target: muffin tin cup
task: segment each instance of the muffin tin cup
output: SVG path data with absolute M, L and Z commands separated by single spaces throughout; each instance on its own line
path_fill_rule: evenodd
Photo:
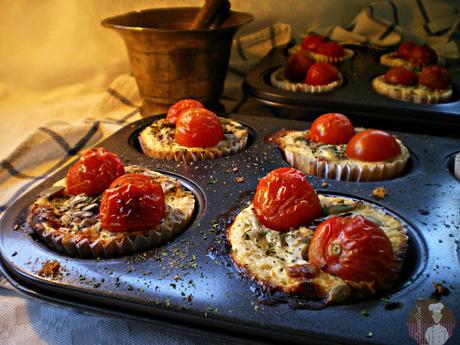
M 195 195 L 198 207 L 191 225 L 174 239 L 153 250 L 126 257 L 100 260 L 72 258 L 51 250 L 25 228 L 16 226 L 24 222 L 27 208 L 42 191 L 64 176 L 67 166 L 16 201 L 6 212 L 1 222 L 0 247 L 1 269 L 15 286 L 28 294 L 58 303 L 154 322 L 159 316 L 183 326 L 202 325 L 220 330 L 267 337 L 273 341 L 327 343 L 374 343 L 397 344 L 411 342 L 406 323 L 408 314 L 419 298 L 429 298 L 433 290 L 432 281 L 443 282 L 444 286 L 455 285 L 460 272 L 455 241 L 460 237 L 458 205 L 451 201 L 460 191 L 460 185 L 445 166 L 449 156 L 460 147 L 460 139 L 394 132 L 410 150 L 417 164 L 413 164 L 409 173 L 394 180 L 370 182 L 347 182 L 310 176 L 309 181 L 319 193 L 347 196 L 368 201 L 382 208 L 407 224 L 409 239 L 408 253 L 400 276 L 401 282 L 386 297 L 402 302 L 401 308 L 391 311 L 386 310 L 380 297 L 328 307 L 320 311 L 293 309 L 286 304 L 264 305 L 253 290 L 258 286 L 239 275 L 237 269 L 230 264 L 227 256 L 222 257 L 211 254 L 216 245 L 225 245 L 218 223 L 229 224 L 234 211 L 252 197 L 259 179 L 275 168 L 288 165 L 275 145 L 263 141 L 266 136 L 279 129 L 306 129 L 310 124 L 296 121 L 240 115 L 235 115 L 233 119 L 247 125 L 250 131 L 248 147 L 240 153 L 213 160 L 186 163 L 153 159 L 143 155 L 136 140 L 137 133 L 158 117 L 147 118 L 126 126 L 99 144 L 120 155 L 125 164 L 141 166 L 177 177 Z M 53 278 L 41 277 L 38 273 L 44 262 L 56 260 L 61 264 L 61 274 Z M 460 297 L 454 292 L 442 299 L 455 313 L 460 313 Z M 371 196 L 374 187 L 385 187 L 387 197 L 381 201 Z M 370 312 L 369 318 L 360 314 L 364 309 Z M 371 330 L 372 338 L 366 337 Z

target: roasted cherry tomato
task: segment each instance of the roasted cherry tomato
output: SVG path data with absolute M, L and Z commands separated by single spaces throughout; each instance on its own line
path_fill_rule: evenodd
M 410 42 L 405 42 L 400 45 L 398 49 L 397 54 L 398 57 L 403 59 L 408 60 L 410 53 L 415 46 L 417 46 L 417 44 L 409 41 Z
M 381 130 L 367 129 L 353 136 L 347 145 L 345 152 L 348 157 L 353 159 L 370 162 L 390 160 L 398 156 L 401 152 L 400 146 L 394 137 L 388 133 Z
M 182 112 L 191 108 L 205 108 L 203 104 L 198 101 L 191 99 L 184 99 L 180 101 L 179 101 L 173 105 L 169 108 L 167 113 L 166 120 L 171 123 L 174 124 L 176 123 L 177 119 Z
M 108 151 L 106 148 L 98 147 L 86 150 L 78 162 L 68 169 L 66 180 L 67 193 L 75 195 L 83 193 L 87 195 L 96 195 L 100 194 L 118 177 L 125 174 L 123 163 L 117 155 Z
M 314 62 L 314 60 L 307 56 L 303 53 L 299 51 L 291 55 L 286 65 L 285 72 L 285 76 L 288 80 L 293 81 L 299 82 L 300 81 L 304 81 L 309 68 Z
M 112 232 L 139 231 L 153 229 L 159 224 L 165 213 L 165 209 L 164 194 L 161 185 L 148 176 L 141 174 L 128 174 L 120 177 L 112 182 L 109 189 L 104 192 L 101 203 L 99 216 L 101 221 L 102 228 Z
M 427 87 L 433 90 L 440 89 L 445 89 L 449 87 L 451 83 L 451 77 L 445 68 L 438 66 L 428 66 L 421 71 L 419 75 L 419 84 Z
M 399 67 L 394 67 L 387 71 L 384 77 L 385 82 L 391 84 L 396 85 L 400 84 L 401 85 L 409 86 L 417 84 L 417 75 L 412 71 L 402 66 L 397 66 Z
M 319 199 L 316 193 L 310 184 L 306 181 L 305 176 L 302 172 L 293 168 L 279 168 L 272 171 L 266 176 L 260 179 L 254 198 L 253 205 L 255 214 L 262 224 L 271 229 L 282 232 L 287 231 L 291 228 L 296 228 L 320 216 L 321 214 L 321 207 Z
M 316 34 L 310 34 L 306 36 L 302 39 L 302 41 L 301 46 L 303 50 L 312 51 L 314 51 L 318 45 L 324 42 L 324 37 L 320 35 Z
M 336 42 L 325 42 L 318 45 L 315 50 L 316 53 L 330 57 L 342 57 L 344 54 L 344 50 L 342 46 Z
M 183 112 L 176 121 L 175 140 L 178 144 L 188 147 L 209 147 L 217 145 L 224 137 L 222 125 L 218 117 L 212 112 L 203 108 L 192 108 Z
M 332 217 L 319 224 L 311 239 L 308 256 L 309 262 L 326 272 L 355 283 L 366 282 L 382 285 L 391 274 L 394 263 L 394 254 L 391 242 L 385 232 L 374 223 L 361 216 L 352 217 Z
M 339 80 L 339 73 L 336 67 L 328 63 L 322 62 L 316 62 L 310 67 L 307 73 L 305 82 L 310 85 L 326 85 L 335 81 Z
M 348 143 L 355 133 L 354 128 L 350 120 L 342 114 L 336 113 L 329 113 L 319 116 L 312 124 L 310 130 L 310 138 L 312 141 L 335 145 Z
M 408 57 L 408 61 L 416 65 L 429 65 L 436 64 L 438 57 L 436 53 L 433 49 L 428 46 L 424 45 L 417 45 L 411 50 Z

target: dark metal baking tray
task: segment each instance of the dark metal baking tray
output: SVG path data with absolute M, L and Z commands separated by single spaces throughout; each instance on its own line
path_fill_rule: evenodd
M 446 65 L 453 78 L 453 96 L 448 102 L 437 104 L 420 104 L 396 100 L 378 94 L 372 90 L 371 83 L 373 78 L 386 72 L 390 68 L 379 64 L 379 58 L 385 51 L 359 47 L 351 47 L 355 52 L 354 58 L 346 61 L 338 66 L 344 77 L 344 83 L 342 87 L 331 92 L 320 94 L 308 94 L 281 90 L 271 85 L 270 76 L 275 69 L 286 64 L 288 57 L 286 49 L 281 47 L 272 50 L 256 65 L 247 73 L 243 87 L 246 93 L 271 108 L 274 115 L 285 118 L 311 120 L 325 112 L 341 112 L 347 114 L 351 112 L 351 118 L 363 125 L 389 129 L 443 135 L 447 134 L 460 136 L 460 64 L 458 60 L 450 60 Z
M 308 127 L 308 123 L 282 119 L 236 115 L 235 119 L 248 125 L 252 134 L 249 146 L 245 151 L 226 158 L 186 164 L 149 159 L 139 152 L 136 137 L 139 131 L 157 117 L 143 119 L 118 131 L 99 144 L 119 154 L 127 164 L 139 164 L 179 177 L 196 196 L 198 209 L 195 220 L 188 230 L 161 248 L 145 253 L 124 258 L 93 260 L 71 258 L 51 251 L 25 231 L 14 226 L 23 222 L 25 209 L 42 190 L 64 176 L 66 167 L 18 200 L 7 210 L 1 223 L 0 249 L 2 269 L 13 284 L 25 292 L 50 301 L 145 320 L 165 320 L 185 325 L 267 339 L 276 342 L 332 344 L 399 344 L 412 343 L 406 324 L 408 315 L 418 298 L 428 298 L 433 291 L 432 281 L 441 282 L 452 291 L 441 300 L 460 316 L 460 296 L 456 290 L 460 275 L 458 241 L 460 237 L 460 184 L 448 170 L 452 155 L 460 149 L 460 139 L 403 133 L 396 133 L 410 149 L 412 154 L 411 163 L 405 175 L 390 181 L 361 183 L 327 180 L 329 187 L 321 187 L 324 179 L 313 177 L 309 178 L 314 187 L 322 193 L 345 195 L 366 200 L 386 209 L 409 225 L 410 245 L 399 288 L 387 296 L 404 304 L 399 310 L 386 310 L 380 298 L 330 307 L 320 310 L 293 309 L 287 304 L 265 305 L 260 302 L 255 284 L 241 277 L 225 257 L 213 255 L 211 250 L 220 240 L 216 224 L 229 216 L 228 211 L 239 205 L 253 193 L 259 178 L 274 168 L 286 165 L 279 151 L 271 144 L 264 143 L 264 137 L 273 131 L 283 128 L 299 129 Z M 36 272 L 46 260 L 59 260 L 63 269 L 62 278 L 52 280 L 40 277 Z M 375 200 L 370 194 L 376 186 L 384 186 L 389 195 L 383 200 Z M 454 339 L 460 339 L 460 327 L 454 330 Z M 361 315 L 363 308 L 369 312 L 369 317 Z M 244 183 L 235 182 L 236 177 L 243 177 Z

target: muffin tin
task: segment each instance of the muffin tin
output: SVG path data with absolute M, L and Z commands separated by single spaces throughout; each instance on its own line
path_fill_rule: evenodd
M 175 239 L 161 247 L 148 252 L 122 258 L 93 260 L 71 258 L 49 250 L 23 226 L 27 207 L 41 191 L 66 175 L 66 167 L 20 198 L 6 212 L 1 224 L 0 249 L 2 271 L 13 284 L 25 293 L 54 302 L 127 317 L 155 322 L 159 318 L 183 327 L 196 326 L 220 332 L 260 337 L 276 342 L 332 344 L 340 343 L 389 344 L 412 343 L 405 323 L 418 298 L 429 298 L 433 290 L 433 280 L 451 288 L 451 293 L 441 300 L 460 316 L 460 296 L 455 289 L 460 275 L 458 241 L 460 237 L 460 217 L 459 206 L 460 184 L 449 171 L 449 160 L 460 147 L 460 139 L 395 132 L 412 152 L 411 164 L 406 174 L 393 180 L 376 182 L 346 182 L 309 177 L 311 183 L 319 193 L 347 196 L 365 200 L 383 208 L 407 224 L 410 239 L 407 258 L 402 270 L 400 284 L 386 297 L 403 303 L 400 309 L 386 310 L 380 298 L 328 307 L 321 310 L 295 309 L 300 303 L 277 303 L 270 305 L 254 283 L 239 275 L 225 254 L 224 234 L 225 226 L 234 214 L 251 199 L 260 177 L 277 167 L 286 166 L 278 149 L 263 139 L 277 129 L 308 129 L 309 123 L 283 119 L 236 115 L 231 117 L 250 128 L 250 140 L 247 148 L 238 154 L 214 160 L 189 163 L 156 160 L 143 156 L 136 139 L 139 131 L 159 117 L 146 118 L 123 128 L 99 144 L 120 155 L 125 164 L 138 164 L 177 177 L 197 198 L 197 210 L 192 225 Z M 40 277 L 37 273 L 44 263 L 51 260 L 60 262 L 62 275 L 53 279 Z M 388 194 L 384 200 L 378 200 L 371 196 L 373 188 L 383 186 Z M 460 338 L 460 329 L 456 327 L 453 338 Z M 363 316 L 361 310 L 367 310 L 370 316 Z
M 436 104 L 420 104 L 392 99 L 376 93 L 371 86 L 373 78 L 385 73 L 390 67 L 379 65 L 380 56 L 387 52 L 359 47 L 351 47 L 355 52 L 355 57 L 338 65 L 344 79 L 343 85 L 339 88 L 330 92 L 318 94 L 308 94 L 281 90 L 271 85 L 270 80 L 271 73 L 281 66 L 286 64 L 288 57 L 286 48 L 275 48 L 247 73 L 244 85 L 245 93 L 270 107 L 275 116 L 284 118 L 312 120 L 319 115 L 326 112 L 353 112 L 351 119 L 363 126 L 377 126 L 381 128 L 423 133 L 458 136 L 460 132 L 460 64 L 459 60 L 449 61 L 447 67 L 453 78 L 453 95 L 448 102 Z

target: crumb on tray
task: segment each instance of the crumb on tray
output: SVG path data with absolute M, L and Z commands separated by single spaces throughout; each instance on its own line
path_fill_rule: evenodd
M 55 278 L 61 274 L 60 269 L 61 266 L 59 262 L 55 260 L 49 260 L 51 261 L 47 261 L 43 262 L 42 267 L 38 272 L 39 275 L 43 277 L 54 278 Z
M 372 195 L 377 198 L 382 199 L 384 199 L 386 195 L 386 191 L 384 187 L 377 187 L 372 191 Z

